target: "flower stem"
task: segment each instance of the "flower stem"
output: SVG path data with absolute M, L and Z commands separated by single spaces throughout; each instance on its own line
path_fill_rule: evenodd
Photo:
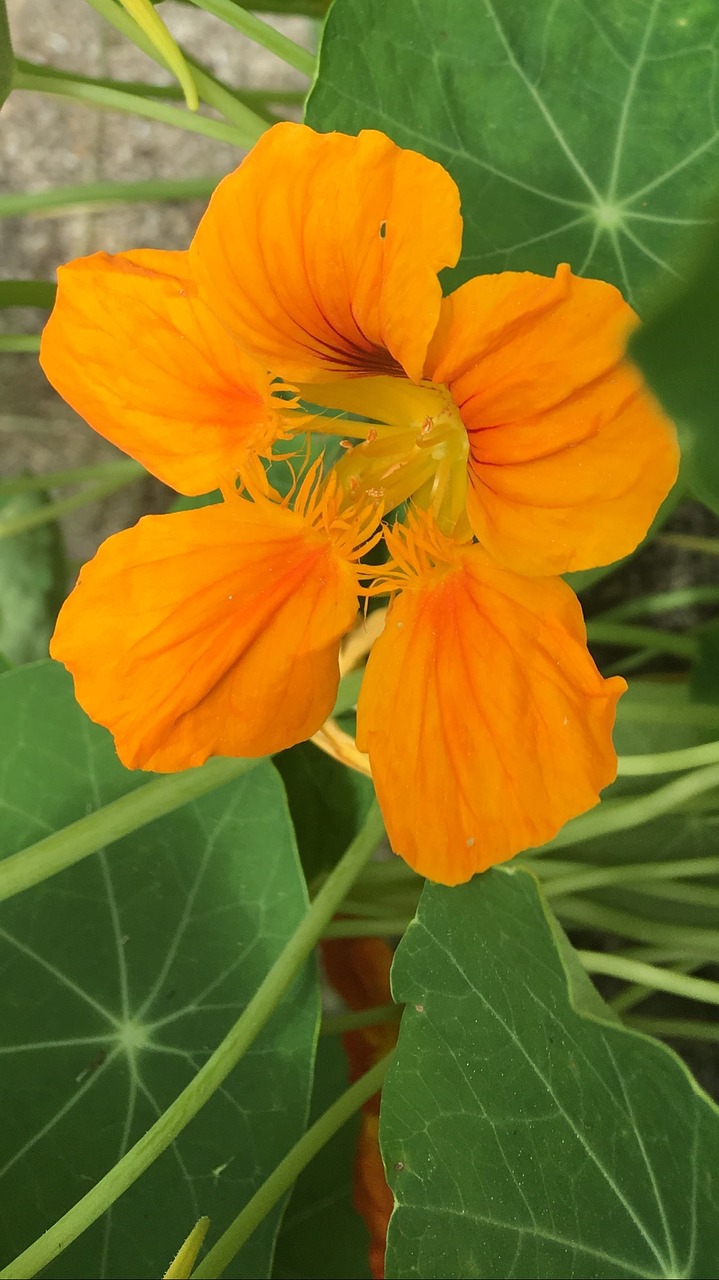
M 0 518 L 0 540 L 13 537 L 30 529 L 52 521 L 94 502 L 113 494 L 146 474 L 141 467 L 125 467 L 122 471 L 116 470 L 114 475 L 98 482 L 69 497 L 52 502 L 32 511 L 5 519 Z
M 719 1006 L 719 983 L 687 974 L 670 971 L 614 954 L 582 950 L 576 952 L 588 972 L 614 977 L 650 988 Z
M 358 1011 L 324 1016 L 320 1026 L 320 1036 L 341 1035 L 349 1031 L 398 1022 L 402 1014 L 403 1006 L 393 1003 L 390 1003 Z
M 690 1019 L 655 1018 L 650 1016 L 638 1015 L 625 1020 L 627 1026 L 647 1034 L 663 1038 L 670 1037 L 715 1042 L 719 1042 L 719 1024 Z
M 110 205 L 118 203 L 133 203 L 146 201 L 177 200 L 208 197 L 217 185 L 222 175 L 183 179 L 166 179 L 156 178 L 130 182 L 105 181 L 50 188 L 43 191 L 0 194 L 0 217 L 48 213 L 53 214 L 70 206 Z
M 306 1132 L 258 1190 L 198 1266 L 192 1273 L 192 1280 L 208 1280 L 221 1276 L 239 1251 L 284 1193 L 291 1188 L 298 1176 L 316 1154 L 363 1104 L 376 1093 L 382 1085 L 393 1056 L 393 1052 L 384 1057 L 333 1103 Z
M 587 621 L 587 635 L 590 642 L 625 646 L 634 648 L 643 647 L 691 660 L 697 658 L 698 648 L 697 641 L 693 637 L 656 629 L 610 621 L 591 621 Z
M 551 897 L 619 884 L 628 884 L 633 888 L 639 885 L 645 887 L 655 881 L 689 877 L 719 875 L 719 857 L 705 857 L 656 863 L 651 862 L 613 866 L 592 866 L 578 867 L 564 875 L 551 876 L 543 885 L 546 896 Z M 543 868 L 540 859 L 536 864 L 535 870 L 541 877 Z
M 201 767 L 158 778 L 141 786 L 16 853 L 0 860 L 0 901 L 4 901 L 52 876 L 148 823 L 244 775 L 260 763 L 260 759 L 212 759 Z
M 719 785 L 719 763 L 703 769 L 698 769 L 645 795 L 630 799 L 605 802 L 599 808 L 568 823 L 545 847 L 552 850 L 577 844 L 590 839 L 628 829 L 648 822 L 676 808 L 684 802 Z
M 227 24 L 311 79 L 314 75 L 316 63 L 315 56 L 254 14 L 250 13 L 234 0 L 191 0 L 195 6 L 219 18 Z
M 13 89 L 45 93 L 107 109 L 135 115 L 160 122 L 240 147 L 251 147 L 266 128 L 266 123 L 252 113 L 253 121 L 244 127 L 190 112 L 162 101 L 155 101 L 117 88 L 113 89 L 76 80 L 68 76 L 39 74 L 16 71 L 13 80 Z
M 26 1280 L 44 1268 L 97 1219 L 154 1161 L 174 1140 L 221 1085 L 252 1044 L 301 970 L 328 922 L 337 910 L 355 878 L 376 849 L 384 830 L 378 806 L 373 804 L 360 831 L 330 875 L 293 935 L 284 947 L 234 1026 L 190 1083 L 136 1144 L 61 1218 L 0 1273 L 0 1280 Z
M 574 927 L 591 928 L 612 933 L 651 945 L 671 947 L 682 953 L 700 954 L 704 962 L 719 959 L 719 936 L 715 928 L 679 925 L 664 921 L 656 921 L 611 908 L 583 898 L 565 897 L 555 903 L 554 910 L 564 924 Z
M 141 465 L 133 461 L 113 461 L 72 468 L 67 470 L 34 475 L 24 475 L 0 481 L 0 496 L 13 496 L 39 490 L 72 485 L 94 480 L 101 480 L 123 476 L 129 479 L 143 476 L 147 474 Z
M 403 916 L 398 918 L 378 919 L 341 919 L 330 922 L 323 931 L 322 937 L 326 939 L 334 939 L 350 937 L 378 937 L 403 935 L 412 917 Z

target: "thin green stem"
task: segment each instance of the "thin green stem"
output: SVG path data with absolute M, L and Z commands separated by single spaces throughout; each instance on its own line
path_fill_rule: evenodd
M 647 648 L 643 648 L 623 657 L 608 665 L 602 664 L 602 674 L 606 677 L 617 674 L 626 676 L 632 672 L 640 669 L 655 657 L 660 651 Z
M 673 610 L 683 610 L 692 608 L 698 605 L 719 603 L 719 587 L 703 586 L 692 586 L 633 598 L 622 602 L 594 616 L 592 622 L 622 621 L 647 614 L 661 613 Z
M 246 774 L 260 762 L 256 759 L 223 759 L 212 759 L 201 767 L 154 779 L 16 853 L 0 861 L 0 901 L 6 900 L 43 881 L 141 827 Z
M 342 1035 L 348 1032 L 369 1027 L 399 1022 L 403 1010 L 403 1006 L 391 1003 L 363 1010 L 332 1015 L 328 1014 L 323 1017 L 320 1028 L 320 1036 L 329 1036 Z
M 68 486 L 94 480 L 124 476 L 131 477 L 139 477 L 147 473 L 141 465 L 133 461 L 113 461 L 36 475 L 22 476 L 0 481 L 0 496 L 12 496 L 51 488 Z
M 315 74 L 316 60 L 315 56 L 252 13 L 247 12 L 236 0 L 191 0 L 195 6 L 219 18 L 227 24 L 311 79 Z
M 610 621 L 590 620 L 587 624 L 587 635 L 590 642 L 625 646 L 634 648 L 641 647 L 650 648 L 656 652 L 663 652 L 692 661 L 696 659 L 698 652 L 698 643 L 693 637 L 647 627 L 627 625 Z
M 335 920 L 328 924 L 323 933 L 323 938 L 329 939 L 367 937 L 401 936 L 405 931 L 412 918 L 405 915 L 401 917 L 385 919 L 358 919 L 352 918 Z
M 117 80 L 113 78 L 92 76 L 74 72 L 70 72 L 26 59 L 18 58 L 15 61 L 16 70 L 25 74 L 30 74 L 69 80 L 73 83 L 83 83 L 106 88 L 118 88 L 141 96 L 180 101 L 184 101 L 184 94 L 179 84 L 160 85 L 142 81 Z M 91 4 L 93 0 L 86 0 Z
M 650 945 L 674 947 L 679 951 L 686 951 L 692 954 L 698 953 L 705 961 L 719 959 L 719 934 L 716 929 L 699 926 L 684 926 L 662 921 L 655 921 L 602 905 L 584 898 L 564 897 L 554 902 L 554 909 L 562 922 L 573 927 L 590 928 L 611 933 Z
M 151 179 L 134 182 L 123 182 L 105 181 L 52 188 L 36 192 L 0 194 L 0 217 L 49 214 L 62 211 L 69 206 L 109 206 L 120 203 L 150 202 L 202 198 L 210 195 L 220 180 L 221 175 L 211 177 L 183 179 Z
M 0 281 L 0 307 L 34 307 L 47 308 L 52 307 L 56 293 L 56 285 L 52 281 L 5 279 Z
M 333 1136 L 382 1086 L 393 1056 L 390 1052 L 374 1066 L 333 1103 L 306 1132 L 258 1190 L 198 1266 L 192 1273 L 192 1280 L 208 1280 L 221 1276 L 242 1247 L 286 1191 L 290 1189 L 302 1171 Z
M 267 127 L 257 116 L 251 125 L 243 127 L 221 121 L 118 89 L 111 89 L 61 77 L 18 72 L 14 78 L 13 89 L 44 93 L 106 109 L 147 118 L 243 148 L 251 148 Z
M 618 777 L 633 777 L 682 771 L 713 764 L 719 762 L 719 740 L 697 746 L 666 752 L 662 752 L 643 755 L 633 755 L 618 757 Z
M 719 983 L 685 974 L 669 971 L 644 963 L 627 959 L 618 955 L 591 951 L 579 950 L 577 954 L 589 973 L 597 973 L 640 984 L 653 989 L 719 1006 Z
M 40 334 L 6 334 L 0 336 L 0 353 L 32 353 L 37 354 L 40 349 Z
M 719 555 L 719 540 L 690 534 L 672 533 L 668 534 L 662 534 L 657 537 L 656 541 L 663 544 L 678 547 L 684 550 L 701 552 L 712 555 Z
M 606 801 L 596 809 L 569 822 L 545 847 L 552 850 L 575 845 L 599 836 L 611 834 L 643 824 L 674 810 L 693 797 L 719 786 L 719 763 L 706 768 L 698 769 L 645 795 L 624 800 Z
M 180 54 L 190 69 L 195 86 L 202 101 L 222 114 L 229 121 L 243 131 L 251 140 L 242 145 L 251 146 L 266 128 L 268 121 L 259 116 L 237 96 L 231 88 L 209 72 L 207 68 L 180 48 Z M 86 0 L 100 15 L 159 65 L 165 68 L 166 64 L 161 54 L 131 16 L 112 0 Z
M 719 1024 L 690 1019 L 672 1018 L 657 1018 L 649 1016 L 638 1015 L 626 1019 L 626 1025 L 633 1029 L 661 1038 L 680 1038 L 719 1043 Z
M 17 535 L 63 516 L 112 494 L 141 478 L 144 473 L 141 469 L 128 470 L 121 475 L 116 475 L 83 489 L 70 497 L 51 502 L 36 510 L 6 519 L 0 518 L 0 541 Z
M 338 909 L 350 886 L 375 850 L 384 830 L 379 808 L 373 804 L 360 831 L 330 875 L 293 935 L 287 943 L 232 1029 L 190 1083 L 136 1144 L 59 1220 L 0 1273 L 0 1280 L 27 1280 L 45 1267 L 100 1216 L 154 1161 L 177 1137 L 224 1081 L 254 1041 L 303 967 L 328 922 Z
M 611 866 L 589 866 L 579 867 L 564 875 L 552 876 L 544 883 L 544 892 L 550 897 L 614 885 L 648 885 L 657 880 L 672 880 L 676 877 L 710 876 L 719 874 L 719 857 L 708 856 L 703 858 L 678 860 L 663 862 L 649 862 Z M 542 863 L 538 861 L 537 866 L 540 876 L 543 869 Z M 672 891 L 677 886 L 671 885 Z

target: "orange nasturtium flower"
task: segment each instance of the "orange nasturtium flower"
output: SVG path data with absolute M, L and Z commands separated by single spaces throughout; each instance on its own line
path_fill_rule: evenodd
M 391 844 L 419 872 L 448 885 L 550 838 L 569 818 L 593 806 L 616 772 L 610 731 L 624 680 L 601 678 L 587 650 L 581 609 L 559 574 L 612 562 L 635 548 L 677 475 L 675 432 L 622 354 L 635 317 L 614 287 L 558 268 L 554 278 L 515 272 L 478 276 L 443 298 L 438 272 L 459 259 L 462 224 L 457 187 L 441 166 L 371 130 L 352 137 L 283 122 L 267 132 L 237 170 L 221 182 L 187 252 L 141 251 L 83 258 L 60 269 L 58 300 L 43 337 L 42 364 L 51 382 L 95 429 L 186 496 L 222 488 L 223 504 L 155 517 L 108 539 L 84 570 L 58 621 L 51 652 L 71 670 L 81 706 L 114 734 L 120 759 L 129 766 L 170 772 L 199 764 L 211 755 L 264 756 L 317 732 L 336 701 L 339 641 L 355 621 L 359 597 L 391 593 L 386 626 L 370 655 L 358 704 L 358 744 L 368 755 Z M 307 464 L 288 499 L 271 489 L 262 461 L 309 425 L 315 431 L 348 438 L 336 465 Z M 382 538 L 389 558 L 374 571 L 364 554 Z

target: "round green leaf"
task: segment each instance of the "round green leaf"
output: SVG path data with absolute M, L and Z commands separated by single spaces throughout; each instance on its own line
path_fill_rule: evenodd
M 576 1007 L 570 998 L 568 972 L 532 876 L 495 869 L 454 890 L 428 884 L 417 915 L 395 955 L 393 996 L 406 1004 L 396 1058 L 383 1092 L 381 1140 L 388 1175 L 397 1203 L 388 1234 L 387 1277 L 708 1277 L 714 1274 L 719 1248 L 719 1114 L 673 1053 L 656 1042 L 595 1017 L 573 982 Z
M 4 999 L 2 1047 L 3 1121 L 0 1131 L 3 1256 L 6 1263 L 85 1193 L 156 1119 L 193 1076 L 232 1025 L 305 912 L 306 893 L 281 782 L 269 763 L 137 832 L 1 906 L 0 953 Z M 221 1089 L 144 1176 L 43 1274 L 59 1277 L 143 1277 L 162 1274 L 199 1216 L 210 1215 L 210 1245 L 303 1132 L 309 1098 L 318 1009 L 315 973 L 308 969 Z M 148 777 L 120 766 L 109 734 L 89 722 L 74 702 L 70 679 L 59 666 L 44 662 L 0 676 L 0 820 L 5 855 L 141 785 Z M 252 1277 L 269 1275 L 282 1206 L 277 1206 L 226 1274 Z
M 451 277 L 452 286 L 473 275 L 510 269 L 553 273 L 558 262 L 568 261 L 576 273 L 613 281 L 635 305 L 659 276 L 676 274 L 672 264 L 714 183 L 719 142 L 715 62 L 719 40 L 714 0 L 636 0 L 604 0 L 599 6 L 579 0 L 420 0 L 335 0 L 326 24 L 317 80 L 308 103 L 306 120 L 317 129 L 353 132 L 370 127 L 381 129 L 399 143 L 440 161 L 460 187 L 465 229 L 461 264 Z

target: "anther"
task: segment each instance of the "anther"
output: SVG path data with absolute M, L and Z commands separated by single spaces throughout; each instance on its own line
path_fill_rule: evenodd
M 377 439 L 378 431 L 374 428 L 370 428 L 365 441 L 369 444 L 373 443 Z
M 346 438 L 340 440 L 340 447 L 344 449 L 349 450 L 353 448 L 354 446 L 352 441 Z

